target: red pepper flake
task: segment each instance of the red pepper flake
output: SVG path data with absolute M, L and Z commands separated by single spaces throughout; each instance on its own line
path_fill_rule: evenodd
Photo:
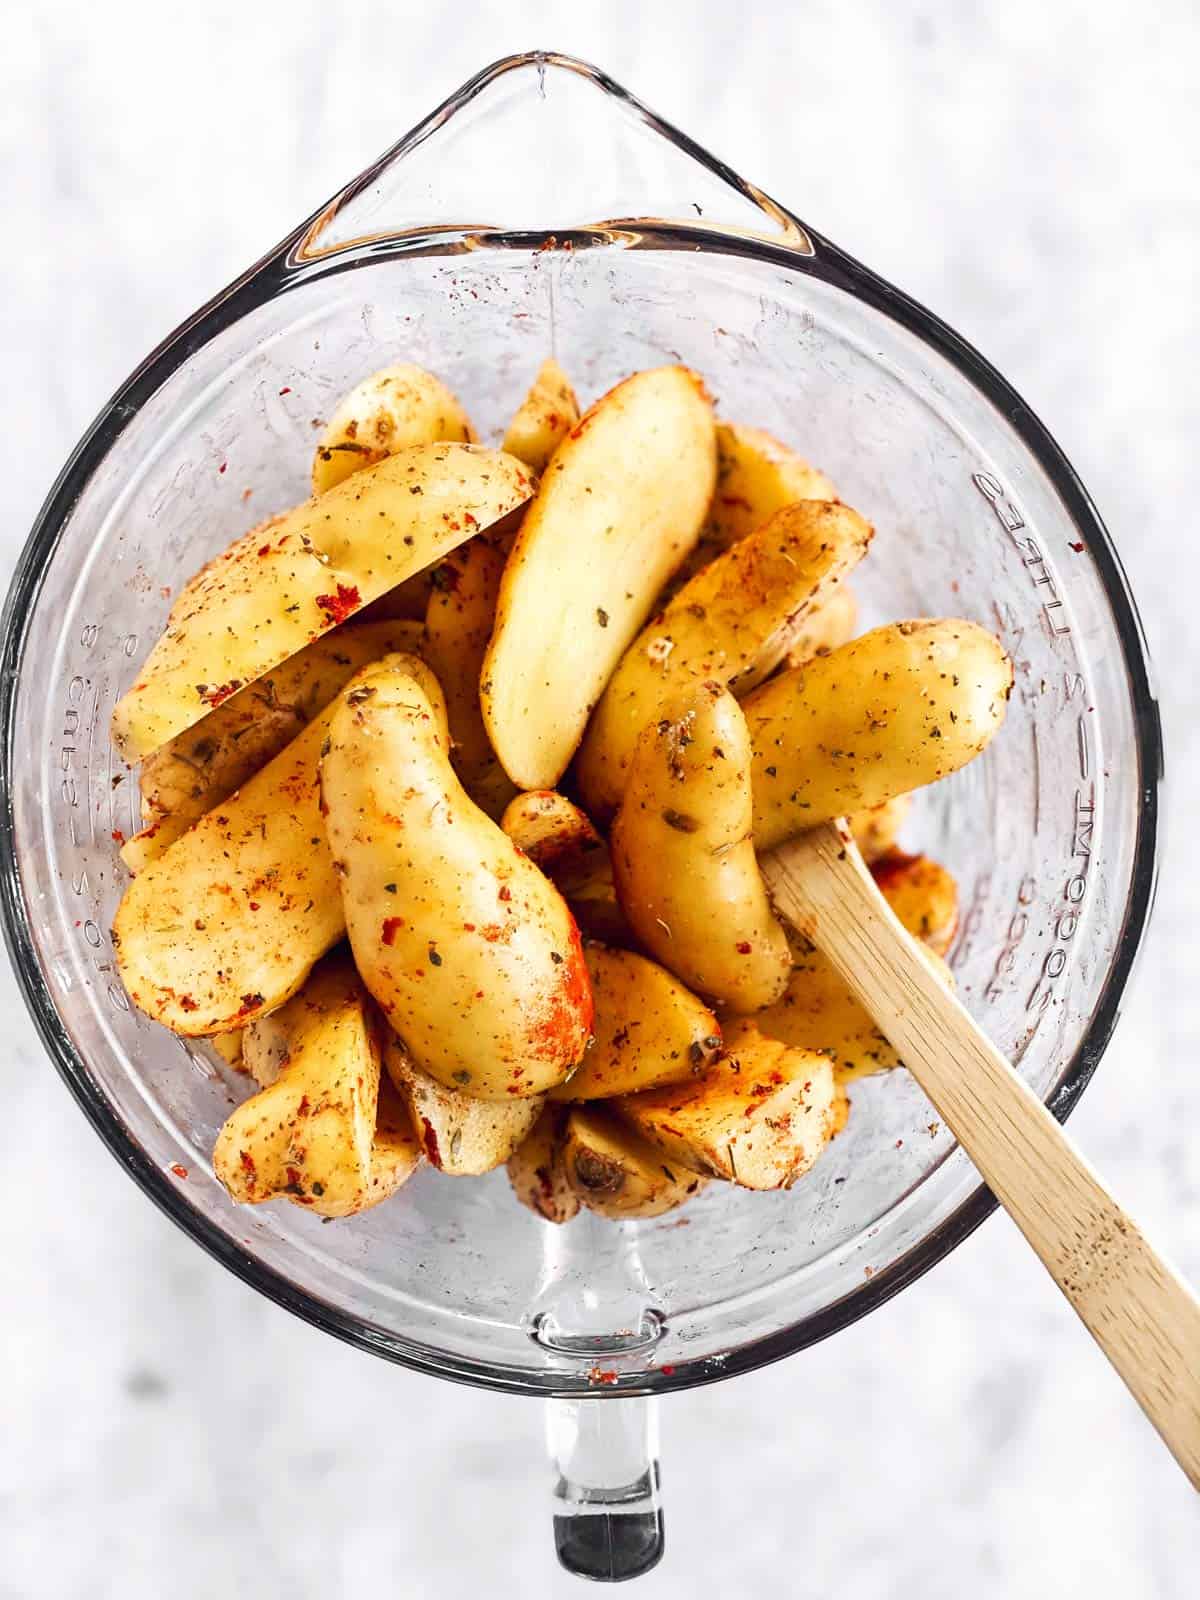
M 253 1009 L 259 1006 L 263 1003 L 263 997 L 262 993 L 246 993 L 241 996 L 241 1001 L 240 1012 L 245 1012 Z
M 228 463 L 223 460 L 218 469 L 219 474 L 222 475 L 226 472 Z
M 180 1007 L 186 1012 L 193 1012 L 198 1009 L 197 1002 L 189 995 L 182 995 L 179 998 Z
M 660 1369 L 663 1375 L 668 1376 L 673 1376 L 677 1368 L 672 1364 L 664 1364 Z
M 269 543 L 263 545 L 259 548 L 257 553 L 260 558 L 266 557 L 270 553 L 271 547 Z
M 243 1170 L 253 1177 L 256 1173 L 256 1166 L 253 1158 L 248 1151 L 244 1149 L 239 1152 L 240 1164 Z
M 284 386 L 279 389 L 278 394 L 282 396 L 292 393 L 292 391 L 290 386 Z
M 498 895 L 498 899 L 502 902 L 510 902 L 512 897 L 510 888 L 506 885 L 500 888 Z
M 324 595 L 316 597 L 316 603 L 329 617 L 332 623 L 336 625 L 345 621 L 362 604 L 358 588 L 352 585 L 348 586 L 338 583 L 336 595 Z
M 589 1370 L 588 1377 L 590 1383 L 601 1385 L 615 1385 L 618 1381 L 618 1372 L 614 1369 L 604 1369 L 594 1366 Z
M 390 917 L 383 920 L 381 932 L 381 942 L 388 947 L 394 945 L 396 933 L 404 924 L 404 919 L 400 917 Z
M 250 911 L 255 912 L 260 909 L 260 905 L 258 902 L 250 901 L 249 906 Z
M 112 831 L 111 837 L 116 844 L 121 845 L 125 842 L 125 835 L 119 828 Z
M 426 1154 L 431 1164 L 440 1170 L 442 1166 L 438 1141 L 436 1131 L 428 1119 L 422 1118 L 423 1136 L 423 1143 Z
M 738 953 L 743 955 L 747 955 L 751 953 L 752 947 L 751 943 L 747 941 L 740 941 L 735 947 Z
M 180 1163 L 173 1163 L 169 1169 L 175 1176 L 181 1180 L 186 1180 L 188 1177 L 188 1169 Z
M 207 685 L 197 685 L 196 689 L 201 698 L 212 707 L 216 708 L 237 691 L 242 686 L 242 679 L 233 679 L 224 684 L 211 688 Z
M 1070 548 L 1077 553 L 1082 553 L 1086 548 L 1084 542 L 1070 542 Z
M 298 1115 L 306 1115 L 310 1109 L 310 1101 L 308 1095 L 303 1094 L 297 1108 Z
M 463 923 L 464 931 L 472 932 L 476 931 L 476 925 L 473 923 Z
M 285 1170 L 287 1185 L 292 1188 L 299 1189 L 301 1185 L 301 1173 L 299 1169 L 289 1165 Z

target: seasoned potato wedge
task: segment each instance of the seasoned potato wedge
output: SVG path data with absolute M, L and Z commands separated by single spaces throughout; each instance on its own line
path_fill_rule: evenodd
M 508 427 L 502 446 L 504 451 L 518 458 L 539 475 L 543 473 L 556 449 L 579 421 L 579 407 L 574 391 L 562 368 L 552 359 L 547 359 L 538 371 L 532 386 Z
M 331 706 L 226 802 L 203 816 L 161 856 L 149 862 L 128 887 L 117 911 L 112 934 L 119 971 L 133 1004 L 156 1020 L 185 1036 L 226 1032 L 284 1003 L 300 987 L 315 962 L 344 935 L 345 925 L 337 879 L 320 812 L 318 762 L 335 710 Z
M 515 843 L 560 888 L 584 937 L 625 946 L 636 942 L 617 899 L 608 848 L 584 812 L 557 790 L 536 790 L 517 795 L 506 810 L 501 825 Z
M 855 634 L 858 618 L 858 605 L 852 589 L 844 583 L 837 586 L 821 606 L 804 619 L 789 646 L 786 659 L 787 667 L 802 665 L 815 655 L 834 649 L 850 640 Z
M 337 862 L 345 918 L 357 964 L 365 982 L 418 1065 L 443 1083 L 488 1100 L 540 1094 L 564 1078 L 583 1055 L 592 1020 L 592 999 L 578 931 L 559 892 L 466 795 L 451 767 L 444 707 L 434 677 L 416 657 L 395 656 L 367 669 L 342 697 L 333 719 L 321 768 L 328 838 Z
M 494 747 L 511 779 L 522 789 L 552 788 L 572 757 L 589 715 L 621 655 L 641 627 L 663 583 L 694 545 L 704 518 L 715 475 L 714 427 L 710 402 L 697 375 L 682 367 L 666 367 L 635 374 L 596 403 L 558 448 L 515 539 L 501 586 L 494 633 L 480 681 L 484 716 Z
M 732 1026 L 728 1052 L 699 1078 L 612 1101 L 614 1110 L 673 1163 L 754 1189 L 787 1188 L 812 1167 L 835 1130 L 837 1093 L 832 1066 L 827 1056 L 763 1037 L 747 1018 Z
M 409 623 L 356 623 L 332 631 L 226 701 L 191 728 L 155 752 L 143 764 L 140 779 L 145 827 L 122 847 L 121 856 L 131 871 L 139 871 L 185 832 L 199 816 L 218 805 L 289 744 L 312 718 L 328 706 L 358 669 L 386 653 L 419 648 L 421 628 Z
M 453 393 L 433 374 L 415 365 L 397 364 L 380 370 L 360 382 L 338 404 L 318 440 L 312 468 L 313 492 L 319 496 L 357 471 L 408 448 L 443 441 L 469 442 L 475 437 L 465 413 Z
M 229 1065 L 239 1068 L 244 1068 L 243 1052 L 244 1038 L 244 1029 L 236 1029 L 214 1036 L 211 1042 L 218 1055 Z
M 905 793 L 862 811 L 851 813 L 847 819 L 856 844 L 864 860 L 870 864 L 892 849 L 911 811 L 912 793 Z
M 897 916 L 911 934 L 943 957 L 948 951 L 958 925 L 958 895 L 956 882 L 947 869 L 926 856 L 910 856 L 898 851 L 892 851 L 873 863 L 871 873 Z
M 412 574 L 418 572 L 522 504 L 533 492 L 527 468 L 504 453 L 461 444 L 422 445 L 363 469 L 326 493 L 281 516 L 265 539 L 258 531 L 240 538 L 185 586 L 132 688 L 117 702 L 112 721 L 113 741 L 128 761 L 143 758 L 200 720 L 208 712 Z
M 783 996 L 752 1018 L 755 1026 L 766 1036 L 782 1043 L 828 1054 L 834 1065 L 840 1083 L 902 1065 L 893 1047 L 826 958 L 803 939 L 794 940 L 794 964 Z M 932 950 L 925 948 L 925 957 L 949 989 L 955 985 L 950 970 Z M 729 1022 L 731 1032 L 737 1025 Z
M 371 1148 L 375 1129 L 380 1066 L 377 1026 L 365 991 L 351 963 L 339 954 L 316 970 L 302 992 L 285 1006 L 277 1024 L 285 1040 L 284 1056 L 274 1081 L 236 1108 L 219 1133 L 214 1152 L 214 1170 L 236 1201 L 250 1204 L 285 1195 L 326 1215 L 341 1216 L 364 1208 L 370 1188 Z
M 828 478 L 764 430 L 737 424 L 720 424 L 717 429 L 717 478 L 704 539 L 724 548 L 745 537 L 785 506 L 801 500 L 837 501 L 837 492 Z
M 565 1106 L 546 1104 L 533 1128 L 507 1162 L 507 1171 L 512 1188 L 519 1202 L 546 1220 L 558 1224 L 569 1222 L 579 1212 L 579 1201 L 568 1181 L 563 1159 L 568 1111 Z
M 612 830 L 611 847 L 614 878 L 620 904 L 641 945 L 690 986 L 736 1011 L 756 1011 L 778 997 L 786 982 L 791 959 L 784 930 L 774 916 L 758 867 L 752 836 L 751 747 L 745 716 L 729 691 L 712 682 L 699 685 L 675 715 L 646 726 L 629 769 L 625 799 Z
M 576 772 L 584 804 L 603 821 L 619 806 L 633 752 L 642 731 L 660 718 L 664 707 L 699 681 L 715 680 L 743 694 L 776 669 L 801 629 L 868 550 L 874 530 L 848 506 L 809 500 L 789 504 L 695 575 L 638 637 L 622 657 L 591 718 L 577 758 Z
M 448 1088 L 417 1066 L 401 1042 L 394 1037 L 384 1044 L 384 1063 L 388 1077 L 409 1109 L 415 1133 L 430 1164 L 452 1176 L 478 1176 L 504 1164 L 534 1127 L 543 1105 L 539 1096 L 502 1102 L 478 1099 L 458 1089 Z
M 1002 723 L 1012 683 L 1012 665 L 996 638 L 977 624 L 955 618 L 895 623 L 873 630 L 838 649 L 767 681 L 743 702 L 753 745 L 754 836 L 759 850 L 773 847 L 793 834 L 843 814 L 874 806 L 952 773 L 981 753 Z
M 721 1030 L 714 1013 L 658 964 L 634 953 L 590 943 L 584 949 L 594 1000 L 593 1036 L 580 1064 L 568 1080 L 551 1091 L 552 1099 L 571 1101 L 597 1100 L 688 1078 L 705 1069 L 722 1046 Z
M 582 1204 L 590 1210 L 617 1221 L 658 1216 L 681 1205 L 705 1186 L 706 1178 L 684 1167 L 674 1171 L 658 1150 L 627 1125 L 622 1124 L 605 1106 L 574 1107 L 568 1115 L 562 1161 L 569 1186 Z
M 431 666 L 443 691 L 452 742 L 451 761 L 467 793 L 491 818 L 498 818 L 516 790 L 498 761 L 483 721 L 479 689 L 480 673 L 492 631 L 497 596 L 505 563 L 504 555 L 484 538 L 476 538 L 453 551 L 434 570 L 421 653 Z

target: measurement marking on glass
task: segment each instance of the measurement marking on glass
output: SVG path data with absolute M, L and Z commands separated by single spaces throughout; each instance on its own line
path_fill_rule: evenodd
M 1039 595 L 1044 622 L 1052 636 L 1068 635 L 1071 631 L 1064 604 L 1058 594 L 1054 578 L 1036 538 L 1026 531 L 1027 525 L 1021 513 L 1000 482 L 988 472 L 977 472 L 972 475 L 972 482 L 991 507 L 998 521 L 1029 571 L 1033 588 L 1045 592 Z

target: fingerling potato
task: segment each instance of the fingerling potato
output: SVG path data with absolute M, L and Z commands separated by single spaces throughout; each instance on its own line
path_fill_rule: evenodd
M 704 538 L 723 549 L 747 536 L 783 507 L 800 500 L 837 501 L 837 492 L 828 478 L 764 430 L 737 424 L 720 424 L 716 430 L 717 478 Z
M 293 740 L 310 720 L 329 705 L 358 669 L 385 654 L 419 647 L 421 628 L 406 623 L 358 623 L 335 629 L 226 701 L 191 728 L 155 752 L 143 763 L 140 779 L 145 827 L 122 846 L 121 856 L 131 871 L 139 871 L 185 832 L 202 815 L 225 800 Z
M 450 764 L 445 709 L 434 677 L 415 657 L 395 656 L 366 669 L 336 707 L 321 768 L 327 833 L 337 865 L 345 918 L 358 969 L 416 1063 L 444 1084 L 489 1100 L 540 1094 L 564 1078 L 582 1055 L 592 1021 L 592 999 L 578 931 L 559 892 L 467 796 Z
M 514 842 L 562 891 L 583 936 L 626 946 L 635 940 L 617 900 L 608 848 L 584 812 L 557 790 L 537 790 L 517 795 L 506 808 L 501 825 Z
M 465 413 L 450 389 L 432 374 L 413 364 L 398 364 L 384 368 L 361 381 L 338 404 L 323 431 L 317 445 L 312 468 L 313 493 L 319 496 L 352 474 L 402 450 L 441 441 L 469 442 L 475 437 Z
M 619 902 L 641 946 L 691 987 L 735 1011 L 756 1011 L 778 997 L 786 982 L 791 959 L 784 930 L 774 916 L 758 867 L 752 836 L 751 747 L 745 716 L 730 691 L 711 681 L 698 686 L 673 715 L 646 726 L 630 765 L 624 801 L 610 835 L 613 871 Z
M 876 882 L 899 919 L 911 934 L 942 956 L 947 954 L 958 925 L 958 899 L 957 884 L 948 870 L 927 856 L 911 856 L 899 851 L 892 851 L 874 862 L 871 869 Z
M 495 628 L 480 680 L 483 711 L 493 746 L 510 777 L 522 789 L 553 788 L 572 757 L 588 718 L 616 664 L 646 618 L 660 588 L 697 540 L 716 474 L 712 408 L 699 377 L 682 367 L 664 367 L 636 374 L 599 400 L 559 446 L 516 536 L 500 588 Z
M 414 1132 L 430 1164 L 451 1176 L 479 1176 L 504 1164 L 533 1128 L 543 1104 L 539 1096 L 502 1102 L 481 1100 L 458 1089 L 447 1088 L 416 1065 L 401 1042 L 393 1036 L 384 1045 L 384 1062 L 387 1075 L 409 1110 Z
M 315 963 L 344 935 L 345 925 L 337 879 L 320 811 L 318 762 L 335 711 L 332 705 L 231 797 L 205 815 L 133 879 L 119 904 L 112 932 L 118 970 L 131 1000 L 139 1009 L 179 1034 L 197 1036 L 225 1032 L 283 1004 L 299 988 Z
M 845 643 L 855 635 L 858 619 L 858 604 L 852 589 L 844 582 L 837 586 L 823 603 L 803 620 L 789 645 L 786 660 L 787 667 L 802 665 L 816 654 L 829 651 Z
M 742 702 L 753 744 L 754 837 L 760 851 L 832 818 L 876 805 L 953 773 L 983 751 L 1002 723 L 1012 685 L 1012 665 L 996 638 L 977 624 L 956 618 L 895 623 L 875 629 L 827 654 L 769 680 Z
M 420 652 L 432 667 L 445 698 L 452 744 L 451 761 L 469 797 L 491 817 L 498 818 L 516 790 L 496 757 L 483 720 L 479 689 L 480 673 L 492 630 L 498 593 L 505 562 L 504 555 L 485 539 L 475 538 L 451 553 L 435 569 Z
M 603 1106 L 574 1107 L 568 1114 L 562 1161 L 571 1190 L 585 1208 L 616 1221 L 656 1217 L 681 1205 L 705 1187 L 706 1178 L 687 1168 L 672 1169 L 657 1149 Z
M 725 1053 L 699 1078 L 621 1098 L 610 1103 L 620 1117 L 660 1150 L 669 1162 L 754 1189 L 787 1188 L 810 1169 L 836 1129 L 838 1092 L 829 1058 L 814 1051 L 786 1046 L 764 1036 L 746 1019 L 734 1027 Z
M 215 1172 L 235 1200 L 251 1204 L 284 1195 L 325 1215 L 346 1215 L 363 1208 L 370 1188 L 371 1147 L 375 1128 L 380 1066 L 379 1047 L 366 993 L 351 964 L 340 954 L 318 969 L 276 1022 L 287 1044 L 275 1080 L 235 1109 L 218 1135 L 213 1158 Z
M 856 844 L 865 862 L 871 864 L 892 849 L 910 813 L 912 805 L 912 793 L 904 793 L 865 810 L 851 813 L 847 819 Z
M 703 1070 L 721 1048 L 721 1030 L 714 1013 L 662 967 L 638 954 L 593 943 L 584 947 L 594 1002 L 593 1035 L 581 1062 L 570 1078 L 551 1091 L 552 1099 L 574 1101 L 601 1099 L 688 1078 Z
M 453 443 L 418 446 L 362 470 L 324 494 L 282 515 L 265 538 L 257 531 L 240 538 L 185 586 L 132 688 L 117 702 L 112 721 L 113 740 L 126 760 L 140 760 L 200 720 L 208 712 L 392 588 L 521 505 L 533 492 L 527 468 L 504 453 Z
M 520 1203 L 547 1221 L 563 1225 L 579 1212 L 579 1201 L 568 1181 L 563 1158 L 566 1135 L 567 1107 L 548 1104 L 543 1107 L 535 1125 L 507 1162 L 507 1172 L 513 1191 Z
M 621 799 L 633 751 L 643 730 L 658 719 L 666 705 L 697 682 L 715 679 L 742 695 L 771 673 L 785 657 L 799 630 L 867 551 L 874 530 L 849 507 L 816 501 L 799 501 L 782 509 L 695 575 L 624 653 L 592 716 L 577 758 L 576 772 L 584 803 L 601 821 L 611 817 Z
M 552 359 L 546 359 L 537 373 L 533 385 L 512 419 L 503 441 L 503 450 L 522 461 L 539 475 L 544 472 L 554 452 L 579 421 L 578 403 L 573 389 L 561 367 Z

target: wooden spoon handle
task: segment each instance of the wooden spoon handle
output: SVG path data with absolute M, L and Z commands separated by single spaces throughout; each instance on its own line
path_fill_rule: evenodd
M 829 823 L 789 842 L 762 859 L 763 875 L 781 915 L 819 947 L 883 1031 L 1141 1406 L 1194 1486 L 1200 1490 L 1200 1301 L 1112 1197 L 1056 1120 L 976 1025 L 957 998 L 943 987 L 883 898 L 850 838 Z

